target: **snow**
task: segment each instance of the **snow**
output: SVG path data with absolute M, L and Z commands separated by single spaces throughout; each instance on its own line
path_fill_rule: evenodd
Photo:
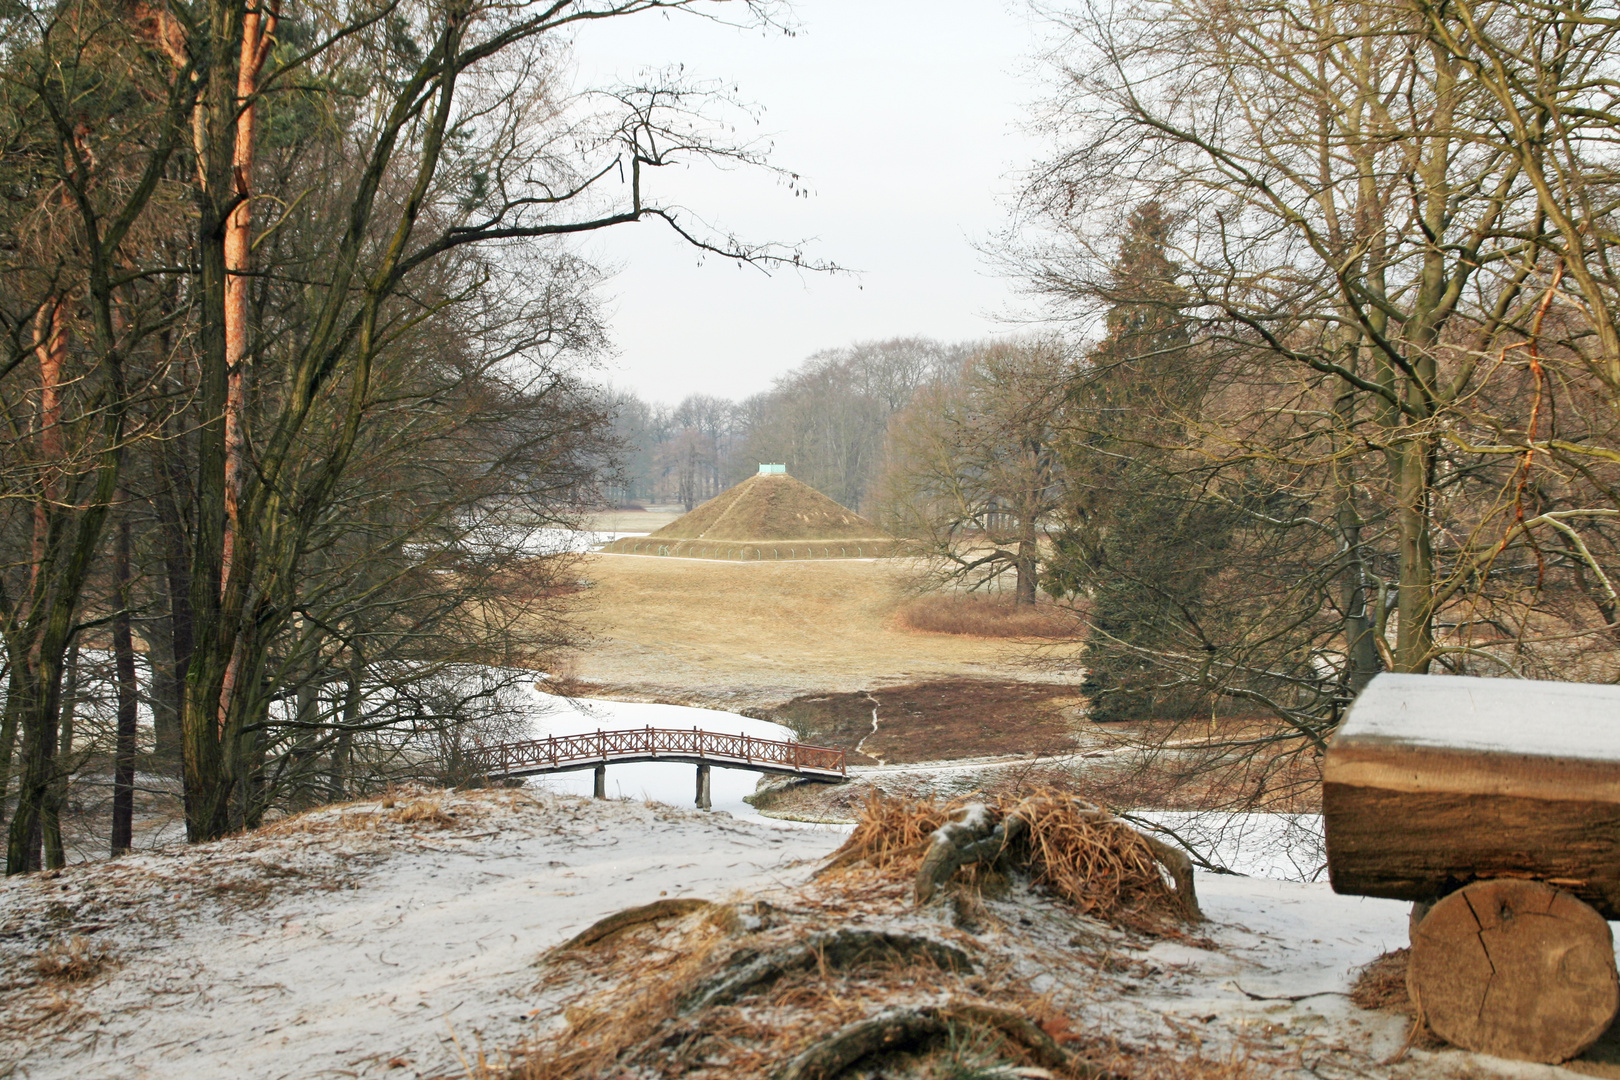
M 1335 737 L 1336 742 L 1379 740 L 1419 747 L 1514 753 L 1535 756 L 1620 761 L 1620 686 L 1454 676 L 1386 674 L 1376 676 L 1353 704 Z
M 654 804 L 505 790 L 414 795 L 454 816 L 445 828 L 393 820 L 414 798 L 323 808 L 253 836 L 0 882 L 0 1022 L 14 1037 L 0 1048 L 0 1076 L 129 1080 L 182 1076 L 261 1080 L 328 1075 L 401 1079 L 464 1074 L 463 1057 L 515 1047 L 553 1021 L 535 964 L 540 955 L 606 914 L 663 897 L 750 898 L 798 887 L 842 839 L 842 830 L 794 830 Z M 1372 1068 L 1400 1048 L 1408 1025 L 1402 1017 L 1353 1008 L 1345 995 L 1359 966 L 1406 942 L 1406 903 L 1335 895 L 1325 884 L 1199 873 L 1196 886 L 1209 922 L 1192 937 L 1153 942 L 1116 996 L 1096 1000 L 1094 1020 L 1121 1037 L 1150 1041 L 1196 1030 L 1215 1047 L 1246 1039 L 1288 1054 L 1318 1075 L 1494 1075 L 1551 1079 L 1568 1073 L 1448 1051 L 1417 1051 L 1397 1071 Z M 55 987 L 33 984 L 28 964 L 48 943 L 76 933 L 113 955 L 114 965 L 93 982 Z M 1032 927 L 1022 949 L 1035 979 L 1057 978 L 1065 940 L 1042 941 L 1039 928 L 1052 921 L 1047 901 L 1024 894 L 1003 923 Z
M 389 823 L 377 803 L 317 811 L 291 824 L 304 830 L 242 839 L 0 882 L 0 962 L 11 979 L 45 941 L 84 926 L 97 948 L 112 949 L 120 966 L 100 983 L 60 991 L 75 1003 L 74 1024 L 45 1023 L 29 993 L 0 996 L 0 1021 L 31 1034 L 0 1048 L 0 1074 L 39 1078 L 280 1077 L 462 1075 L 456 1048 L 511 1047 L 533 1032 L 529 1001 L 537 955 L 613 911 L 669 896 L 723 898 L 787 883 L 842 842 L 841 832 L 789 829 L 625 801 L 596 802 L 535 793 L 506 791 L 434 796 L 458 821 L 442 830 Z M 265 902 L 255 900 L 260 880 L 276 887 Z
M 547 528 L 528 532 L 524 550 L 533 554 L 545 554 L 563 552 L 583 553 L 593 551 L 618 539 L 645 536 L 645 532 L 587 530 L 571 530 Z
M 0 995 L 0 1022 L 15 1036 L 0 1049 L 0 1073 L 46 1080 L 90 1076 L 118 1080 L 187 1076 L 251 1080 L 334 1075 L 367 1078 L 463 1075 L 462 1055 L 513 1048 L 553 1021 L 534 963 L 541 954 L 608 913 L 667 897 L 750 898 L 800 886 L 843 838 L 840 830 L 785 830 L 763 823 L 631 801 L 595 801 L 523 790 L 424 795 L 456 818 L 445 828 L 389 821 L 400 809 L 375 802 L 321 809 L 259 835 L 0 882 L 0 974 L 12 987 Z M 1199 874 L 1196 883 L 1209 922 L 1192 938 L 1154 942 L 1120 996 L 1097 1000 L 1095 1019 L 1123 1037 L 1150 1039 L 1193 1029 L 1216 1041 L 1251 1036 L 1309 1062 L 1321 1047 L 1370 1065 L 1396 1051 L 1407 1032 L 1403 1017 L 1357 1011 L 1344 996 L 1358 966 L 1405 942 L 1407 904 L 1334 895 L 1325 884 Z M 28 963 L 47 943 L 75 932 L 112 953 L 117 964 L 92 983 L 30 987 Z M 1567 1074 L 1446 1051 L 1442 1056 L 1419 1051 L 1404 1071 L 1415 1076 L 1432 1063 L 1526 1078 Z M 1021 946 L 1031 967 L 1055 978 L 1064 942 L 1032 937 Z M 1035 930 L 1051 920 L 1048 901 L 1024 895 Z
M 1157 811 L 1139 811 L 1129 816 L 1139 825 L 1159 825 L 1169 834 L 1166 838 L 1189 848 L 1211 863 L 1239 875 L 1295 882 L 1319 880 L 1326 870 L 1322 817 L 1315 814 L 1291 814 Z

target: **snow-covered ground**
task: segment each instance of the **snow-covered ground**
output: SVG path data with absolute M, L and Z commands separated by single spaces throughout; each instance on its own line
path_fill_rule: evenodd
M 426 801 L 455 816 L 449 823 L 394 821 L 412 802 L 386 809 L 378 802 L 320 810 L 257 836 L 0 882 L 0 983 L 0 1022 L 12 1037 L 0 1046 L 0 1075 L 45 1078 L 245 1078 L 462 1075 L 458 1053 L 514 1045 L 534 1029 L 528 1001 L 537 956 L 606 914 L 668 895 L 720 898 L 788 883 L 841 842 L 842 832 L 781 828 L 632 801 L 597 802 L 524 791 L 435 795 Z M 31 966 L 42 948 L 78 936 L 108 957 L 108 972 L 86 983 L 35 983 Z
M 602 802 L 528 790 L 440 793 L 321 809 L 246 838 L 0 882 L 0 1028 L 0 1074 L 36 1078 L 252 1078 L 462 1076 L 462 1055 L 517 1046 L 547 1021 L 534 963 L 539 955 L 606 914 L 665 896 L 752 897 L 798 886 L 843 839 L 843 830 L 792 829 L 632 800 Z M 1158 1020 L 1163 1031 L 1252 1032 L 1270 1049 L 1299 1050 L 1308 1069 L 1312 1046 L 1373 1063 L 1397 1049 L 1406 1031 L 1402 1017 L 1357 1011 L 1344 997 L 1356 967 L 1405 942 L 1407 908 L 1401 903 L 1334 896 L 1325 884 L 1200 874 L 1198 884 L 1214 949 L 1189 941 L 1154 944 L 1116 1017 Z M 1414 1055 L 1399 1075 L 1566 1076 L 1557 1069 L 1500 1064 L 1449 1051 Z M 34 965 L 51 944 L 77 938 L 106 961 L 100 973 L 82 983 L 41 980 Z

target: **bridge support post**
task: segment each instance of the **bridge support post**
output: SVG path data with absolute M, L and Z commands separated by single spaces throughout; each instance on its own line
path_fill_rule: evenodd
M 710 766 L 706 764 L 697 765 L 695 804 L 697 808 L 705 810 L 711 809 L 711 789 Z
M 595 766 L 594 771 L 594 798 L 603 800 L 607 799 L 606 786 L 606 766 L 604 762 Z

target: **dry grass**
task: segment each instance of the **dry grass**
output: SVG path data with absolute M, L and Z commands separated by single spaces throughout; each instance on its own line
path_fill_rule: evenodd
M 918 598 L 898 609 L 897 620 L 902 627 L 913 631 L 990 638 L 1026 639 L 1075 638 L 1083 631 L 1075 609 L 1048 602 L 1018 606 L 1010 596 L 979 593 L 931 593 Z
M 681 936 L 679 948 L 642 952 L 635 959 L 636 977 L 565 1011 L 565 1032 L 541 1047 L 526 1048 L 510 1066 L 492 1074 L 512 1080 L 555 1080 L 596 1075 L 631 1048 L 644 1041 L 675 1014 L 677 1001 L 701 972 L 712 966 L 715 952 L 724 942 L 724 935 L 711 921 L 698 919 Z M 589 957 L 586 962 L 596 967 L 602 963 L 599 957 Z
M 980 678 L 1031 681 L 1033 673 L 1018 661 L 1017 647 L 1008 641 L 950 635 L 921 635 L 899 628 L 892 617 L 909 581 L 905 567 L 888 561 L 729 562 L 590 554 L 581 572 L 595 584 L 586 594 L 580 620 L 596 642 L 580 659 L 579 677 L 597 683 L 732 708 L 754 704 L 769 707 L 797 694 L 857 692 L 870 687 L 956 677 L 969 670 Z
M 113 964 L 111 951 L 97 948 L 86 936 L 76 935 L 71 938 L 54 942 L 34 958 L 30 965 L 35 975 L 45 982 L 57 984 L 74 984 L 86 982 L 94 978 Z
M 1406 976 L 1410 953 L 1409 948 L 1400 948 L 1382 954 L 1358 970 L 1350 991 L 1350 1001 L 1360 1008 L 1394 1013 L 1417 1020 L 1417 1011 L 1411 1000 L 1406 983 Z M 1412 1047 L 1425 1050 L 1436 1050 L 1447 1046 L 1423 1022 L 1421 1030 L 1412 1033 Z
M 397 823 L 423 825 L 441 828 L 452 827 L 459 823 L 455 815 L 445 811 L 440 800 L 425 797 L 415 799 L 390 811 L 387 815 L 388 820 Z
M 1019 940 L 1026 918 L 982 913 L 1001 928 L 985 936 L 914 909 L 909 881 L 931 836 L 956 804 L 874 799 L 845 848 L 845 866 L 771 899 L 675 908 L 656 904 L 611 916 L 578 947 L 552 950 L 541 958 L 538 992 L 547 996 L 562 1022 L 504 1055 L 475 1054 L 465 1065 L 469 1080 L 604 1080 L 648 1076 L 710 1080 L 827 1080 L 847 1076 L 957 1080 L 1023 1077 L 1098 1080 L 1250 1080 L 1284 1070 L 1247 1043 L 1208 1045 L 1209 1029 L 1132 1047 L 1098 1030 L 1088 977 L 1032 991 L 1029 963 L 1082 973 L 1096 970 L 1085 957 Z M 1064 904 L 1069 896 L 1131 915 L 1143 910 L 1132 896 L 1155 889 L 1155 868 L 1142 877 L 1137 846 L 1119 824 L 1100 820 L 1067 795 L 1048 794 L 1000 804 L 999 811 L 1025 814 L 1032 832 L 1017 857 Z M 1128 931 L 1106 931 L 1117 941 L 1143 942 Z M 1055 927 L 1068 934 L 1073 920 L 1059 916 Z M 861 934 L 869 944 L 852 947 L 848 940 Z
M 1350 992 L 1350 1000 L 1360 1008 L 1371 1010 L 1389 1010 L 1408 1015 L 1414 1014 L 1406 982 L 1406 975 L 1410 949 L 1401 948 L 1382 954 L 1361 968 L 1358 972 Z
M 1183 907 L 1167 883 L 1157 858 L 1143 837 L 1130 826 L 1088 804 L 1061 793 L 1045 791 L 1002 808 L 1003 815 L 1016 815 L 1028 823 L 1029 864 L 1036 884 L 1089 915 L 1147 929 L 1181 920 Z
M 914 872 L 932 836 L 963 803 L 963 799 L 942 804 L 931 800 L 907 801 L 891 799 L 875 789 L 862 807 L 855 827 L 846 841 L 834 852 L 824 872 L 831 872 L 856 862 L 863 862 L 875 869 L 884 870 L 904 861 L 903 869 Z

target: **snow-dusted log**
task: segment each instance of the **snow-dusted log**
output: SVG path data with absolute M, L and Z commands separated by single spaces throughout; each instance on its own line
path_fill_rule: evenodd
M 1593 1044 L 1614 1021 L 1620 1002 L 1610 927 L 1597 912 L 1568 893 L 1538 882 L 1518 880 L 1478 881 L 1441 899 L 1414 930 L 1407 976 L 1408 991 L 1435 1034 L 1459 1047 L 1521 1060 L 1554 1063 L 1571 1059 Z
M 1330 743 L 1324 763 L 1323 806 L 1329 873 L 1336 892 L 1420 901 L 1433 900 L 1467 882 L 1498 877 L 1543 880 L 1574 894 L 1607 918 L 1620 918 L 1620 723 L 1620 687 L 1499 679 L 1385 674 L 1377 676 L 1358 699 Z

